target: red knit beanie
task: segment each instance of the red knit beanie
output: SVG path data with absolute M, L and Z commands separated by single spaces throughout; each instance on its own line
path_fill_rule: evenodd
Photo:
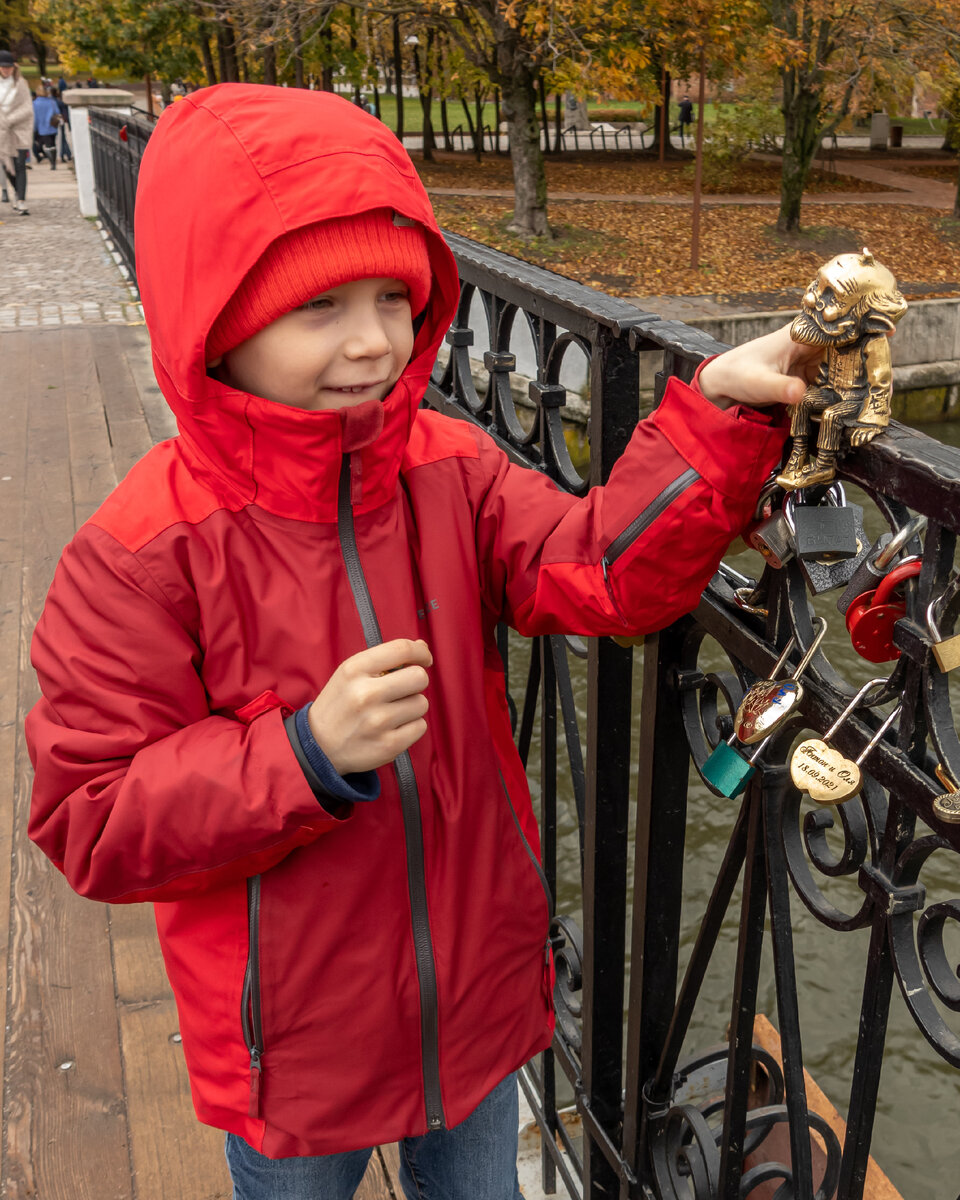
M 276 319 L 330 289 L 360 278 L 393 278 L 408 284 L 412 316 L 417 316 L 426 307 L 431 287 L 431 271 L 425 236 L 421 227 L 386 208 L 321 222 L 285 233 L 270 245 L 244 278 L 207 335 L 206 356 L 209 362 L 240 344 Z

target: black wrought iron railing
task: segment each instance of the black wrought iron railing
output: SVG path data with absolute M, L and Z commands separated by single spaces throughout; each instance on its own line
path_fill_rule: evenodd
M 945 790 L 935 768 L 960 782 L 960 749 L 948 676 L 936 665 L 926 614 L 930 601 L 947 594 L 939 633 L 950 635 L 960 611 L 960 588 L 951 588 L 960 522 L 960 452 L 896 424 L 844 463 L 843 478 L 859 489 L 871 531 L 904 529 L 919 513 L 928 518 L 925 534 L 907 541 L 921 563 L 893 632 L 902 656 L 888 667 L 863 669 L 841 636 L 815 653 L 794 715 L 767 746 L 741 799 L 721 797 L 700 775 L 712 748 L 731 734 L 733 713 L 751 683 L 765 678 L 793 635 L 796 664 L 822 615 L 842 629 L 833 591 L 812 598 L 796 559 L 779 570 L 740 557 L 719 570 L 694 613 L 645 640 L 642 651 L 610 640 L 550 636 L 526 644 L 502 630 L 501 649 L 513 692 L 517 739 L 539 805 L 545 873 L 562 899 L 554 925 L 557 1029 L 552 1049 L 522 1072 L 522 1085 L 543 1134 L 543 1184 L 589 1200 L 760 1200 L 857 1200 L 864 1195 L 882 1075 L 900 1064 L 909 1038 L 888 1047 L 891 1001 L 898 985 L 926 1072 L 933 1061 L 960 1068 L 956 927 L 960 917 L 956 865 L 960 828 L 934 800 Z M 704 334 L 452 234 L 461 277 L 461 302 L 427 392 L 426 404 L 483 427 L 512 458 L 578 495 L 605 481 L 639 417 L 642 393 L 658 401 L 671 374 L 689 379 L 702 358 L 722 348 Z M 900 715 L 864 760 L 861 791 L 838 807 L 819 806 L 795 788 L 786 762 L 802 733 L 823 735 L 872 673 L 886 678 L 870 702 L 841 725 L 831 743 L 851 761 L 862 755 L 895 701 Z M 813 1106 L 804 1071 L 804 1028 L 812 1006 L 858 1008 L 840 1058 L 850 1058 L 844 1094 L 832 1096 L 846 1114 L 845 1133 Z M 843 938 L 843 977 L 799 971 L 795 947 L 801 919 L 819 935 Z M 589 401 L 589 464 L 576 467 L 564 418 L 569 382 L 582 376 Z M 759 1038 L 762 968 L 772 973 L 769 1001 L 780 1045 Z M 577 848 L 572 869 L 559 844 L 565 805 L 571 813 Z M 711 850 L 696 849 L 693 835 L 707 810 L 716 833 Z M 135 161 L 103 151 L 96 162 L 109 172 Z M 684 887 L 696 865 L 703 898 L 692 905 Z M 958 1186 L 941 1170 L 939 1200 L 952 1200 Z M 580 1116 L 582 1139 L 564 1119 L 566 1106 Z M 585 697 L 579 708 L 573 680 L 585 676 Z M 133 193 L 112 180 L 104 186 L 119 198 Z M 954 1100 L 943 1129 L 951 1128 L 959 1107 Z M 682 928 L 693 929 L 681 954 Z
M 140 161 L 153 127 L 150 118 L 118 113 L 114 110 L 90 108 L 89 116 L 98 212 L 120 255 L 132 281 L 136 281 L 133 214 Z

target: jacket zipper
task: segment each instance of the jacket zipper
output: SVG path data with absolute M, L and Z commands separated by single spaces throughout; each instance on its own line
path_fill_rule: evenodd
M 621 555 L 641 536 L 677 497 L 701 477 L 694 468 L 688 468 L 665 488 L 608 546 L 601 560 L 604 580 L 607 581 L 607 571 Z
M 418 785 L 409 752 L 403 751 L 393 763 L 399 786 L 406 847 L 407 872 L 415 956 L 418 978 L 421 1020 L 422 1068 L 427 1124 L 431 1130 L 443 1127 L 445 1122 L 440 1085 L 437 977 L 427 903 L 423 835 Z M 345 454 L 342 461 L 338 491 L 338 533 L 345 567 L 367 646 L 380 645 L 383 639 L 358 552 L 350 494 L 350 454 Z
M 259 1102 L 262 1071 L 263 1041 L 260 978 L 259 943 L 261 877 L 257 875 L 247 879 L 248 955 L 243 984 L 241 1003 L 241 1020 L 244 1039 L 250 1054 L 250 1089 L 249 1116 L 259 1118 Z

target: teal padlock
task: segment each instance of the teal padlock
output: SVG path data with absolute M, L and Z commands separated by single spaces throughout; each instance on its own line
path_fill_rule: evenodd
M 705 781 L 723 796 L 734 798 L 743 792 L 747 783 L 756 770 L 755 762 L 770 739 L 772 733 L 759 744 L 748 761 L 731 745 L 735 738 L 734 733 L 728 741 L 719 743 L 705 762 L 701 774 Z

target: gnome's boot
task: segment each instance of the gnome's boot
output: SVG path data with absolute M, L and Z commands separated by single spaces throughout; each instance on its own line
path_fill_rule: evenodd
M 835 479 L 837 467 L 838 456 L 836 451 L 826 450 L 818 450 L 815 462 L 802 472 L 802 486 L 807 487 L 831 483 Z
M 783 470 L 777 477 L 776 481 L 778 485 L 786 491 L 794 490 L 804 485 L 803 474 L 808 456 L 808 437 L 803 435 L 798 435 L 794 437 L 792 452 Z

